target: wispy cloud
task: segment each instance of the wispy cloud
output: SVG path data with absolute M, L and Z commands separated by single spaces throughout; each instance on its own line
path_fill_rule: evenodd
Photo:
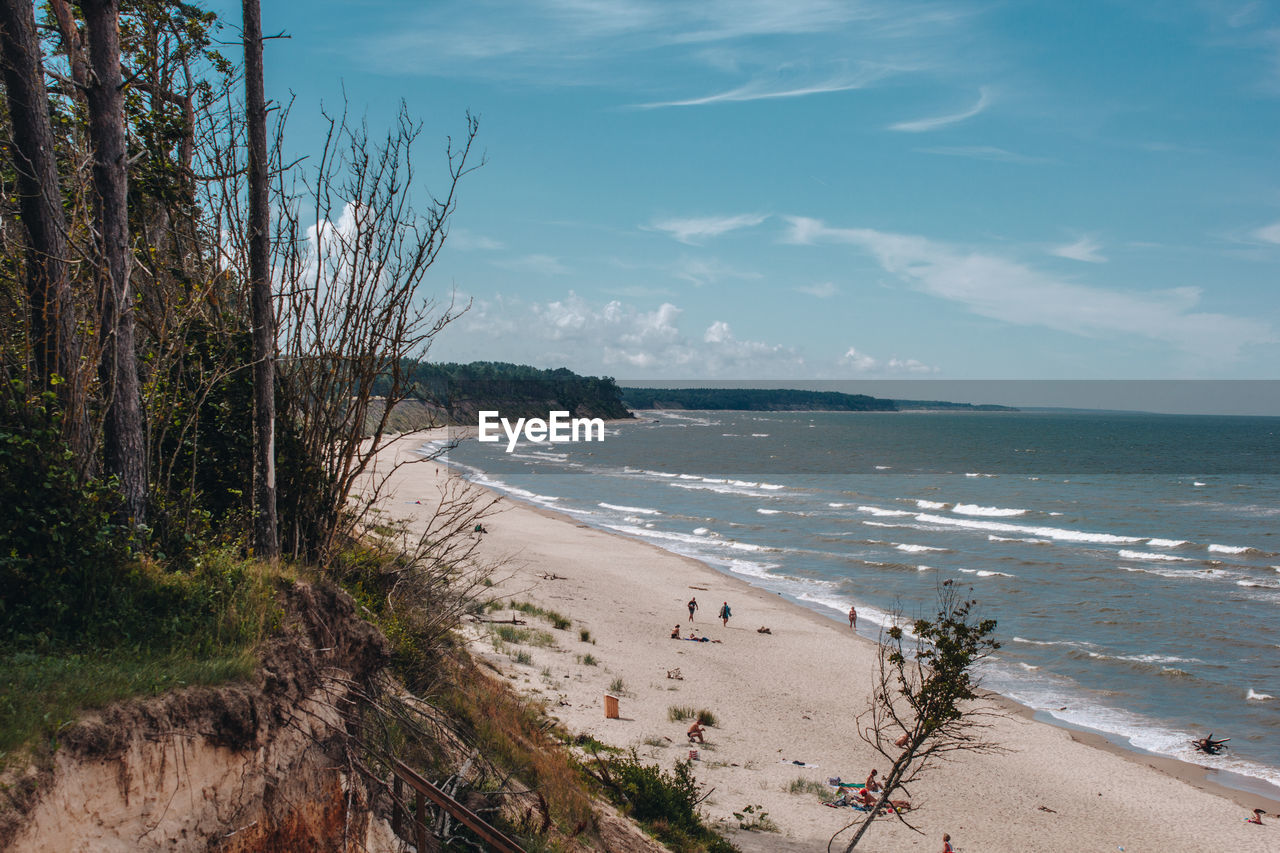
M 915 148 L 915 152 L 947 156 L 963 157 L 972 159 L 1030 165 L 1056 162 L 1049 158 L 1025 155 L 992 146 L 939 146 Z
M 751 213 L 731 216 L 687 218 L 674 218 L 656 221 L 643 228 L 667 233 L 680 242 L 690 245 L 699 245 L 704 241 L 743 228 L 755 227 L 765 221 L 768 215 Z
M 701 258 L 681 257 L 672 268 L 672 274 L 677 278 L 697 286 L 715 284 L 725 280 L 757 280 L 763 277 L 759 272 L 740 270 L 715 258 Z
M 831 298 L 839 292 L 838 288 L 830 281 L 811 285 L 798 285 L 793 288 L 795 291 L 821 299 Z
M 534 273 L 545 276 L 559 275 L 568 272 L 568 268 L 563 265 L 558 258 L 544 254 L 530 254 L 519 257 L 492 261 L 494 265 L 509 270 Z
M 1256 239 L 1265 242 L 1275 244 L 1280 244 L 1280 221 L 1268 225 L 1257 229 L 1252 233 Z
M 455 228 L 449 231 L 448 240 L 449 248 L 460 251 L 496 251 L 504 248 L 502 243 L 489 237 L 461 228 Z
M 931 131 L 939 128 L 949 126 L 972 118 L 983 112 L 991 104 L 990 90 L 986 87 L 981 87 L 978 101 L 971 107 L 961 112 L 897 123 L 889 126 L 890 130 L 915 133 Z
M 1049 249 L 1049 253 L 1055 256 L 1090 263 L 1105 263 L 1109 260 L 1100 253 L 1101 245 L 1094 239 L 1088 236 L 1083 236 L 1073 243 Z
M 857 74 L 807 82 L 781 82 L 776 79 L 756 80 L 732 89 L 709 95 L 691 98 L 648 103 L 636 105 L 638 109 L 699 106 L 714 104 L 800 97 L 862 89 L 894 72 L 888 67 L 873 68 L 867 67 Z
M 806 96 L 861 88 L 889 75 L 973 64 L 960 45 L 967 44 L 968 21 L 981 11 L 977 4 L 953 3 L 944 8 L 931 0 L 713 0 L 697 3 L 645 0 L 440 0 L 410 11 L 371 9 L 365 35 L 344 34 L 340 47 L 355 60 L 382 73 L 442 75 L 516 81 L 524 85 L 619 88 L 651 109 Z M 689 92 L 690 81 L 699 81 L 709 95 Z
M 1179 287 L 1156 291 L 1134 292 L 1064 281 L 1021 263 L 995 254 L 962 249 L 922 237 L 858 228 L 833 228 L 816 219 L 791 217 L 787 241 L 797 244 L 842 244 L 855 246 L 871 254 L 885 271 L 924 293 L 961 304 L 973 313 L 1016 325 L 1044 327 L 1083 336 L 1128 340 L 1135 337 L 1158 341 L 1197 356 L 1233 360 L 1246 347 L 1278 341 L 1275 332 L 1267 322 L 1253 318 L 1197 311 L 1202 292 L 1197 287 Z

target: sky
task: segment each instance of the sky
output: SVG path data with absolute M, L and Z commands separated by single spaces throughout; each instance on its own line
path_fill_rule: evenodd
M 264 2 L 264 32 L 290 35 L 266 43 L 268 95 L 294 101 L 287 136 L 291 152 L 313 154 L 320 142 L 319 106 L 348 102 L 374 129 L 388 123 L 401 99 L 425 123 L 415 162 L 425 187 L 442 186 L 445 138 L 463 133 L 468 110 L 477 117 L 484 166 L 463 179 L 445 248 L 424 283 L 424 293 L 470 301 L 471 308 L 436 338 L 431 358 L 504 360 L 632 379 L 1277 379 L 1280 349 L 1280 6 L 1265 2 L 915 2 L 911 0 L 489 0 Z M 239 4 L 214 3 L 234 26 Z

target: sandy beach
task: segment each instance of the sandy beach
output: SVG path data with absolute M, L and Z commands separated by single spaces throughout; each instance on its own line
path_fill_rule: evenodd
M 717 719 L 695 761 L 696 778 L 712 792 L 703 806 L 743 850 L 825 850 L 831 835 L 862 816 L 858 811 L 826 807 L 813 792 L 790 793 L 796 780 L 824 783 L 830 776 L 856 782 L 887 763 L 856 735 L 855 717 L 866 708 L 876 660 L 875 644 L 852 633 L 849 627 L 699 563 L 632 539 L 596 530 L 567 517 L 504 499 L 481 541 L 485 557 L 504 561 L 494 598 L 531 602 L 571 618 L 569 630 L 557 630 L 533 616 L 528 625 L 551 632 L 555 644 L 495 647 L 487 625 L 469 626 L 474 651 L 506 675 L 517 689 L 546 700 L 551 713 L 569 728 L 667 765 L 687 756 L 686 723 L 668 719 L 673 705 L 711 710 Z M 1032 720 L 1028 710 L 1005 701 L 989 737 L 1008 751 L 998 755 L 960 755 L 911 786 L 912 820 L 925 834 L 914 833 L 891 817 L 877 821 L 858 848 L 870 851 L 941 850 L 944 831 L 963 853 L 1021 853 L 1025 851 L 1280 851 L 1280 803 L 1211 784 L 1203 769 L 1181 762 L 1122 751 L 1097 738 Z M 425 462 L 398 468 L 383 503 L 389 514 L 411 520 L 437 497 L 447 469 Z M 732 813 L 750 805 L 761 807 L 778 826 L 779 832 L 740 832 Z M 603 698 L 619 681 L 620 719 L 605 719 Z M 720 642 L 693 643 L 669 638 L 675 624 Z M 379 462 L 410 458 L 419 441 L 400 441 Z M 1254 806 L 1266 809 L 1265 826 L 1246 824 L 1244 819 Z M 726 600 L 734 613 L 726 627 L 715 614 Z M 701 606 L 691 627 L 685 603 L 693 596 Z M 841 850 L 853 832 L 847 829 L 832 848 Z

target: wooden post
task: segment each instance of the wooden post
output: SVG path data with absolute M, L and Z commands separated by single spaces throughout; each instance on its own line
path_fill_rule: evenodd
M 604 700 L 605 717 L 609 719 L 617 719 L 620 717 L 619 708 L 619 702 L 618 697 L 605 693 Z
M 417 848 L 420 853 L 426 849 L 427 829 L 425 818 L 425 802 L 423 793 L 418 790 L 415 794 L 415 805 L 416 809 L 415 822 L 415 835 Z
M 393 775 L 393 797 L 392 820 L 392 829 L 394 834 L 399 835 L 402 827 L 403 813 L 402 805 L 403 781 L 399 775 Z

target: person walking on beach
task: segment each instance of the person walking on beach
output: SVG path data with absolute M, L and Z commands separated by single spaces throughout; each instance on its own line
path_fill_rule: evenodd
M 730 607 L 725 600 L 719 612 L 719 616 L 722 620 L 722 625 L 727 628 L 727 622 L 731 615 Z
M 850 625 L 851 630 L 856 630 L 857 613 L 855 607 L 851 606 L 848 613 Z
M 687 605 L 689 616 L 689 621 L 693 622 L 695 612 L 699 607 L 696 601 L 696 597 L 691 597 Z

